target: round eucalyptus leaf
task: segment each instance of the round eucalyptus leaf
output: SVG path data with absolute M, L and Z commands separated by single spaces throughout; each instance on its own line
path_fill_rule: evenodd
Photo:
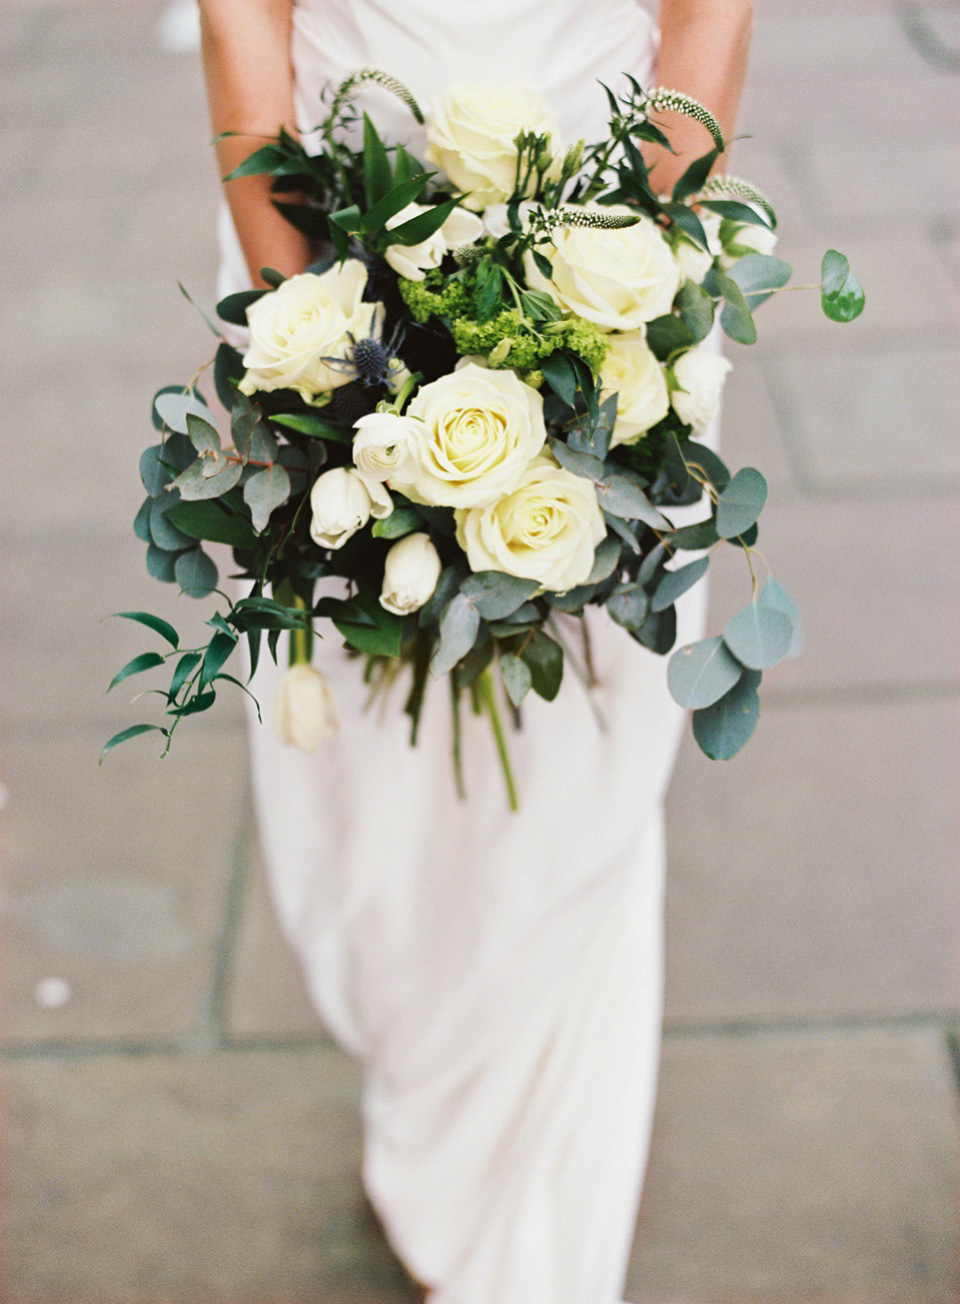
M 515 707 L 519 707 L 523 699 L 532 686 L 532 674 L 530 669 L 524 661 L 512 654 L 505 654 L 500 660 L 500 670 L 504 686 L 510 701 Z
M 865 305 L 865 294 L 859 282 L 850 270 L 846 257 L 837 251 L 830 249 L 824 255 L 821 268 L 821 303 L 824 314 L 831 320 L 842 323 L 852 321 L 862 313 Z
M 177 554 L 165 551 L 152 543 L 148 545 L 146 556 L 146 564 L 148 572 L 154 579 L 164 583 L 174 583 L 176 579 L 175 569 Z
M 149 518 L 149 531 L 152 542 L 165 551 L 170 552 L 191 548 L 195 545 L 195 540 L 181 531 L 167 519 L 167 511 L 177 505 L 171 494 L 151 500 L 151 508 Z
M 704 556 L 677 569 L 665 571 L 654 593 L 651 603 L 651 610 L 656 613 L 670 606 L 700 580 L 707 570 L 709 562 L 708 557 Z
M 186 596 L 197 598 L 204 598 L 216 587 L 218 580 L 218 572 L 215 563 L 198 547 L 178 555 L 175 564 L 175 579 Z
M 184 435 L 188 435 L 187 415 L 191 413 L 212 423 L 212 414 L 204 401 L 196 393 L 189 392 L 165 390 L 158 393 L 154 400 L 154 412 L 167 429 Z
M 447 605 L 440 619 L 440 641 L 431 660 L 431 673 L 437 677 L 450 671 L 473 647 L 480 625 L 480 616 L 473 602 L 462 593 L 457 593 Z
M 711 706 L 729 691 L 741 677 L 744 668 L 733 656 L 720 635 L 679 647 L 673 654 L 668 664 L 668 687 L 675 701 L 684 708 L 695 709 Z
M 759 595 L 758 600 L 760 604 L 781 612 L 789 618 L 793 627 L 791 642 L 784 655 L 788 658 L 799 656 L 803 649 L 804 639 L 802 620 L 799 612 L 793 600 L 787 592 L 777 581 L 769 577 Z
M 149 525 L 151 508 L 154 500 L 148 496 L 142 504 L 136 515 L 133 524 L 133 529 L 136 537 L 146 544 L 152 542 Z
M 150 446 L 144 450 L 140 457 L 139 467 L 141 480 L 146 491 L 152 498 L 157 497 L 171 478 L 170 474 L 161 463 L 164 450 L 163 445 L 158 444 Z
M 729 760 L 743 747 L 753 733 L 759 714 L 759 701 L 757 689 L 761 676 L 759 672 L 747 670 L 731 690 L 711 706 L 693 711 L 693 731 L 695 739 L 703 752 L 712 760 Z
M 607 600 L 606 607 L 613 620 L 625 628 L 636 629 L 642 625 L 649 611 L 650 599 L 644 588 L 638 584 L 626 584 L 616 587 Z
M 765 504 L 767 495 L 767 484 L 761 473 L 752 467 L 746 467 L 737 472 L 727 486 L 718 495 L 716 513 L 716 529 L 719 536 L 728 539 L 740 535 L 756 522 Z
M 486 620 L 502 620 L 522 605 L 538 588 L 537 581 L 513 576 L 501 571 L 489 570 L 473 573 L 462 582 L 461 591 L 475 606 L 480 616 Z
M 724 630 L 723 639 L 728 647 L 743 664 L 751 669 L 760 670 L 771 668 L 786 656 L 793 637 L 793 622 L 784 612 L 754 600 L 729 620 Z

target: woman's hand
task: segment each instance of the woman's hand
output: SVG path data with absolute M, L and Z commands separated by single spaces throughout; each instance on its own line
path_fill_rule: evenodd
M 745 75 L 753 22 L 753 0 L 660 0 L 661 45 L 654 72 L 653 84 L 686 93 L 703 104 L 719 120 L 727 143 L 733 136 Z M 668 192 L 693 160 L 707 152 L 712 143 L 701 125 L 678 114 L 657 114 L 656 123 L 662 124 L 676 152 L 675 156 L 656 146 L 644 148 L 647 165 L 653 169 L 651 183 L 656 193 Z
M 263 138 L 275 136 L 282 125 L 294 135 L 293 76 L 290 53 L 293 0 L 200 0 L 203 59 L 213 133 L 228 131 L 242 134 L 217 142 L 216 149 L 221 175 L 226 175 L 263 142 Z M 252 177 L 226 182 L 225 191 L 253 284 L 261 286 L 260 267 L 269 266 L 288 276 L 303 270 L 310 263 L 310 242 L 280 215 L 271 202 L 271 180 L 266 177 Z

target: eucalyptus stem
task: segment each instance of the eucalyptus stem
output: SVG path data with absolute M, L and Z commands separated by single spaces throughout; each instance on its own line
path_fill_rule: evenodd
M 480 702 L 490 719 L 498 754 L 503 772 L 508 798 L 509 807 L 512 812 L 519 812 L 519 802 L 516 784 L 511 764 L 501 717 L 496 699 L 493 675 L 488 667 L 481 674 L 476 682 Z

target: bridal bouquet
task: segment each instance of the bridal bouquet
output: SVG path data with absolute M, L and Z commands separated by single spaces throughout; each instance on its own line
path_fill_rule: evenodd
M 434 104 L 426 128 L 426 168 L 401 145 L 384 145 L 372 118 L 354 106 L 370 83 L 400 98 L 420 123 L 424 116 L 404 86 L 380 71 L 363 69 L 334 93 L 313 154 L 285 131 L 251 155 L 233 175 L 269 174 L 279 210 L 316 243 L 317 262 L 289 280 L 264 268 L 268 288 L 230 295 L 216 308 L 221 321 L 246 330 L 242 349 L 221 338 L 214 357 L 190 384 L 160 389 L 152 408 L 158 439 L 140 458 L 146 499 L 134 522 L 152 575 L 194 597 L 220 596 L 206 645 L 184 650 L 172 625 L 146 612 L 117 613 L 152 629 L 170 648 L 137 655 L 112 681 L 165 666 L 165 724 L 135 724 L 110 739 L 103 751 L 149 730 L 170 739 L 182 718 L 211 708 L 221 683 L 243 684 L 225 668 L 243 639 L 255 670 L 263 641 L 276 660 L 281 633 L 289 633 L 290 668 L 279 682 L 274 715 L 284 740 L 310 750 L 338 725 L 328 685 L 311 661 L 314 626 L 329 621 L 375 691 L 405 673 L 413 742 L 429 681 L 448 675 L 456 727 L 462 694 L 490 716 L 512 803 L 517 801 L 500 710 L 519 718 L 528 691 L 552 701 L 565 669 L 591 674 L 586 608 L 600 605 L 641 647 L 666 656 L 676 640 L 676 601 L 703 577 L 716 547 L 738 548 L 745 560 L 750 598 L 718 633 L 672 652 L 668 668 L 669 691 L 693 716 L 694 737 L 707 756 L 724 760 L 740 750 L 755 726 L 761 673 L 800 650 L 796 607 L 754 551 L 767 483 L 751 466 L 732 472 L 700 438 L 715 416 L 730 364 L 715 347 L 716 326 L 739 344 L 754 343 L 753 309 L 787 284 L 792 268 L 774 256 L 776 218 L 766 198 L 743 180 L 713 172 L 724 145 L 719 125 L 700 104 L 675 92 L 638 86 L 609 98 L 609 132 L 602 141 L 562 148 L 550 108 L 537 94 L 508 84 L 453 84 Z M 667 110 L 695 118 L 713 142 L 664 196 L 640 152 L 645 142 L 671 148 L 654 115 Z M 826 316 L 846 322 L 859 314 L 865 298 L 841 253 L 825 254 L 818 288 Z M 206 542 L 229 545 L 247 595 L 233 599 L 220 590 Z M 215 392 L 231 419 L 225 436 L 196 382 L 212 364 Z M 703 519 L 676 527 L 670 510 L 699 503 Z M 585 643 L 575 656 L 569 635 L 577 617 Z

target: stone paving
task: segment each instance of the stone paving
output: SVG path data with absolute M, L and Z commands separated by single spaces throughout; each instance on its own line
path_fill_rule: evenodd
M 856 327 L 831 327 L 804 295 L 781 295 L 762 311 L 760 346 L 739 360 L 727 402 L 726 449 L 734 465 L 756 459 L 772 482 L 763 545 L 808 618 L 808 653 L 769 677 L 760 734 L 738 761 L 713 768 L 686 745 L 670 800 L 667 1027 L 654 1147 L 627 1292 L 639 1304 L 955 1304 L 960 1298 L 957 1117 L 958 571 L 957 364 L 960 9 L 948 0 L 767 0 L 760 6 L 754 64 L 735 167 L 779 201 L 783 253 L 808 282 L 826 245 L 844 249 L 868 290 L 868 312 Z M 207 345 L 206 330 L 175 288 L 180 278 L 202 304 L 212 302 L 214 184 L 196 55 L 161 51 L 156 33 L 165 6 L 145 0 L 7 0 L 0 24 L 5 367 L 0 690 L 4 950 L 2 1304 L 404 1304 L 412 1298 L 364 1203 L 358 1181 L 357 1072 L 319 1028 L 271 920 L 251 828 L 239 707 L 195 727 L 163 766 L 139 743 L 98 771 L 94 760 L 104 737 L 133 718 L 123 696 L 100 696 L 112 669 L 142 646 L 135 630 L 97 619 L 124 606 L 183 614 L 185 603 L 147 580 L 129 524 L 140 498 L 133 460 L 147 437 L 145 401 L 155 386 L 188 376 Z M 721 574 L 714 591 L 719 608 L 739 576 Z

